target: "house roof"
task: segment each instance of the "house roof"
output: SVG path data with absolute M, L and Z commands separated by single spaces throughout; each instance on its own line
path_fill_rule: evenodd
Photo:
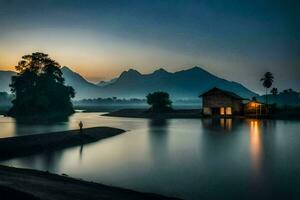
M 236 94 L 232 92 L 228 91 L 215 87 L 201 94 L 199 97 L 201 97 L 207 94 L 208 93 L 209 93 L 216 90 L 220 91 L 228 96 L 229 96 L 235 99 L 243 100 L 246 98 L 243 98 Z

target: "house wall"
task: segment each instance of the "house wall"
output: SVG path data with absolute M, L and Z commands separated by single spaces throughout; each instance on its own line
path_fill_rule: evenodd
M 247 114 L 255 114 L 259 115 L 261 114 L 265 114 L 266 107 L 262 104 L 255 104 L 257 105 L 253 104 L 256 102 L 250 102 L 244 105 L 244 113 Z
M 203 114 L 206 115 L 211 115 L 212 113 L 211 108 L 207 107 L 203 107 Z
M 231 106 L 232 104 L 232 99 L 223 93 L 219 91 L 213 91 L 213 92 L 206 94 L 203 97 L 203 107 L 224 107 Z
M 242 101 L 240 100 L 234 99 L 231 97 L 220 91 L 212 91 L 212 92 L 205 94 L 202 98 L 204 99 L 202 100 L 203 106 L 203 113 L 206 114 L 211 114 L 211 112 L 209 108 L 229 107 L 232 107 L 232 110 L 233 114 L 236 114 L 241 112 L 242 111 L 242 107 L 241 105 Z
M 234 99 L 232 103 L 233 113 L 236 114 L 243 112 L 242 111 L 242 102 L 243 101 L 239 100 Z

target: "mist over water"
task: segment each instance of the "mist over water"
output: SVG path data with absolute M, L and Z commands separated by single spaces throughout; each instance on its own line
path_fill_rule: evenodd
M 108 117 L 100 116 L 101 113 L 77 113 L 70 117 L 69 122 L 49 125 L 23 125 L 15 124 L 11 118 L 0 117 L 1 129 L 1 137 L 57 131 L 72 129 L 77 129 L 79 120 L 84 121 L 84 127 L 109 126 L 125 129 L 126 133 L 94 143 L 58 151 L 19 158 L 1 162 L 1 164 L 19 167 L 38 169 L 60 174 L 64 173 L 70 176 L 86 180 L 148 192 L 152 192 L 194 200 L 199 199 L 226 199 L 241 198 L 246 199 L 281 198 L 296 199 L 299 195 L 298 189 L 300 185 L 299 179 L 300 175 L 300 165 L 299 156 L 295 153 L 300 145 L 300 121 L 294 121 L 239 119 L 181 119 L 159 120 Z

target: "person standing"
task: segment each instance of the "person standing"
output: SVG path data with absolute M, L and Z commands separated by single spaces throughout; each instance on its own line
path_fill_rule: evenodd
M 80 133 L 82 133 L 83 125 L 82 121 L 80 121 L 78 125 L 79 125 L 80 131 Z

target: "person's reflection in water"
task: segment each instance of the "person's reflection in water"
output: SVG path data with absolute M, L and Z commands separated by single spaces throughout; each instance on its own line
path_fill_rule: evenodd
M 164 119 L 152 119 L 150 120 L 149 121 L 149 135 L 148 133 L 149 139 L 149 144 L 150 152 L 155 160 L 159 162 L 165 162 L 165 156 L 167 153 L 168 144 L 167 146 L 168 138 L 168 120 Z
M 82 143 L 79 150 L 79 157 L 80 163 L 82 161 L 83 153 L 83 149 L 84 145 Z

